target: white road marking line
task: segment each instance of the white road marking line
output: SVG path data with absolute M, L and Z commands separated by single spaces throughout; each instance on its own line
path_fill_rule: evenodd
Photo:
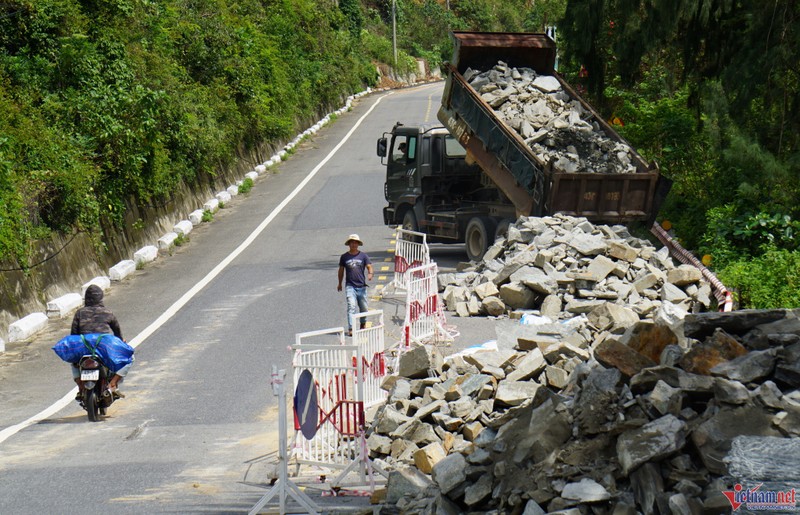
M 159 328 L 163 325 L 217 276 L 240 254 L 251 245 L 260 234 L 286 206 L 308 183 L 328 161 L 332 158 L 383 98 L 394 93 L 390 92 L 378 98 L 365 114 L 359 119 L 345 136 L 331 151 L 278 206 L 274 209 L 244 241 L 199 282 L 189 290 L 160 316 L 141 332 L 128 342 L 131 347 L 135 348 L 142 343 Z M 74 401 L 77 390 L 77 385 L 63 397 L 37 414 L 20 423 L 6 428 L 0 431 L 0 444 L 20 431 L 47 418 L 56 413 Z

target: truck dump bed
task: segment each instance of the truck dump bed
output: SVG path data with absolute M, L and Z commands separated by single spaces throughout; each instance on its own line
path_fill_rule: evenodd
M 632 162 L 636 173 L 554 172 L 551 164 L 543 162 L 517 132 L 507 125 L 463 76 L 467 69 L 487 71 L 501 61 L 514 68 L 532 68 L 537 74 L 554 76 L 565 92 L 593 115 L 593 119 L 609 139 L 631 146 L 583 99 L 554 70 L 556 51 L 555 42 L 545 34 L 456 32 L 452 33 L 455 41 L 453 61 L 447 65 L 448 74 L 438 118 L 467 150 L 470 156 L 514 204 L 518 215 L 544 216 L 558 212 L 611 223 L 654 219 L 660 203 L 669 186 L 659 183 L 660 175 L 656 164 L 649 164 L 631 148 Z

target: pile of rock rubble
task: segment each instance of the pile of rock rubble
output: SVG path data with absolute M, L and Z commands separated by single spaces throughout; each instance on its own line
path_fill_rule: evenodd
M 684 322 L 685 347 L 677 345 L 676 326 L 663 319 L 658 322 L 665 332 L 651 338 L 637 351 L 575 354 L 568 345 L 541 344 L 530 350 L 522 337 L 514 347 L 456 355 L 444 360 L 435 348 L 416 348 L 402 357 L 399 372 L 387 385 L 391 396 L 378 413 L 367 441 L 372 456 L 391 465 L 386 500 L 401 513 L 508 513 L 541 514 L 730 513 L 731 507 L 723 493 L 739 483 L 789 490 L 800 474 L 800 309 L 687 315 Z M 577 357 L 579 361 L 563 382 L 552 367 Z
M 708 309 L 712 304 L 711 288 L 697 268 L 689 265 L 676 266 L 665 247 L 658 251 L 649 241 L 633 237 L 624 226 L 595 225 L 583 218 L 556 215 L 551 217 L 533 218 L 522 217 L 508 228 L 507 236 L 490 247 L 480 263 L 460 273 L 439 275 L 439 285 L 446 308 L 460 316 L 502 315 L 511 310 L 537 309 L 541 314 L 554 320 L 594 312 L 594 317 L 609 318 L 609 324 L 622 324 L 652 316 L 665 303 L 685 311 L 700 311 Z M 597 329 L 605 330 L 602 323 Z
M 550 162 L 555 172 L 633 173 L 637 171 L 633 163 L 635 158 L 629 145 L 609 138 L 594 119 L 594 115 L 566 93 L 555 76 L 539 75 L 531 68 L 514 68 L 501 61 L 490 70 L 483 73 L 471 69 L 465 70 L 464 77 L 483 99 L 507 125 L 516 131 L 546 166 Z
M 434 346 L 417 347 L 401 356 L 398 373 L 385 382 L 390 397 L 376 414 L 367 439 L 371 457 L 390 468 L 385 512 L 455 514 L 460 513 L 666 514 L 725 513 L 732 509 L 723 492 L 748 481 L 788 490 L 800 475 L 800 310 L 787 310 L 691 313 L 708 305 L 706 285 L 689 271 L 671 265 L 668 257 L 617 227 L 594 227 L 580 219 L 521 219 L 481 264 L 461 275 L 459 287 L 485 301 L 490 296 L 478 292 L 496 287 L 498 301 L 513 307 L 541 308 L 524 313 L 520 319 L 498 319 L 497 341 L 444 358 Z M 503 286 L 516 283 L 532 293 L 503 294 Z M 561 310 L 543 308 L 547 298 L 556 299 Z

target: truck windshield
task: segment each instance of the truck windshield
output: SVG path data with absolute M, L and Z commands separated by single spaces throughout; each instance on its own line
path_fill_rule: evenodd
M 448 157 L 466 157 L 466 151 L 464 147 L 453 137 L 449 135 L 445 137 L 445 155 Z

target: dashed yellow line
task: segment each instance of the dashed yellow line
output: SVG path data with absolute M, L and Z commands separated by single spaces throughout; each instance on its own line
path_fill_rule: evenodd
M 391 263 L 395 260 L 393 256 L 396 250 L 396 239 L 391 239 L 389 243 L 393 246 L 385 251 L 391 256 L 383 259 L 383 263 Z M 379 300 L 382 298 L 381 293 L 386 286 L 385 284 L 376 284 L 374 291 L 377 295 L 371 296 L 372 300 Z M 380 272 L 392 272 L 391 265 L 382 265 L 378 268 Z M 377 275 L 377 282 L 383 282 L 388 280 L 389 276 L 387 275 Z M 396 238 L 396 232 L 395 232 L 391 237 Z

